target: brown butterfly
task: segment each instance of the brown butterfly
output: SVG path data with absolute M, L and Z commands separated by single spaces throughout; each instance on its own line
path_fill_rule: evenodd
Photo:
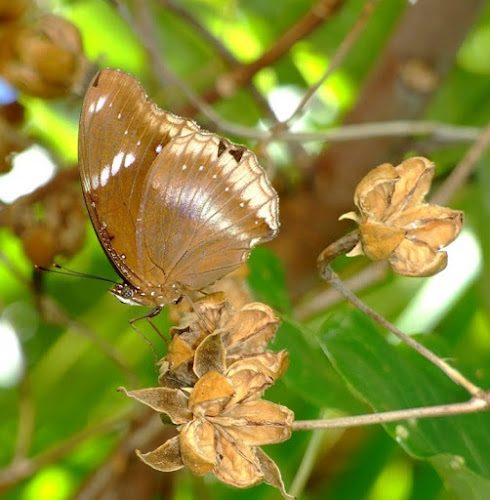
M 89 86 L 82 107 L 79 132 L 79 159 L 82 188 L 90 217 L 100 242 L 123 282 L 115 285 L 111 292 L 123 302 L 152 307 L 148 317 L 155 316 L 167 303 L 175 303 L 186 293 L 201 290 L 236 268 L 246 260 L 255 245 L 272 239 L 278 232 L 278 197 L 253 153 L 246 148 L 203 130 L 194 122 L 160 109 L 148 99 L 139 83 L 133 76 L 117 70 L 105 69 L 97 74 Z

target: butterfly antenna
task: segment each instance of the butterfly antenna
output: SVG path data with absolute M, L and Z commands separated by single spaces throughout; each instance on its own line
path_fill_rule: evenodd
M 35 269 L 46 272 L 50 272 L 67 276 L 85 278 L 87 278 L 107 282 L 114 284 L 118 283 L 113 280 L 106 278 L 94 275 L 76 271 L 70 269 L 62 266 L 54 262 L 51 266 L 53 268 L 49 268 L 42 266 L 35 265 Z

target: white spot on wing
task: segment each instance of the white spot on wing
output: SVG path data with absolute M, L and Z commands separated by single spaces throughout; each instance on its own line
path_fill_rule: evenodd
M 92 177 L 91 181 L 92 187 L 94 190 L 98 188 L 99 186 L 99 178 L 98 176 L 94 174 Z
M 98 100 L 95 107 L 95 112 L 98 113 L 104 106 L 107 99 L 107 96 L 103 96 L 98 99 Z
M 110 167 L 111 166 L 107 165 L 103 167 L 103 168 L 100 175 L 100 183 L 103 188 L 107 183 L 109 179 L 110 173 Z
M 126 155 L 124 163 L 124 167 L 126 167 L 126 168 L 133 164 L 135 160 L 135 156 L 131 153 L 130 153 Z
M 122 118 L 122 114 L 120 111 L 117 116 L 118 119 L 121 119 Z
M 182 167 L 182 169 L 183 171 L 187 169 L 187 165 L 184 164 Z
M 93 113 L 95 109 L 95 104 L 93 101 L 89 106 L 88 111 L 90 112 L 88 113 Z
M 111 173 L 113 177 L 117 174 L 121 167 L 124 156 L 124 154 L 121 150 L 114 158 L 111 167 Z
M 204 166 L 200 165 L 202 166 L 199 166 L 199 171 L 200 171 L 204 170 Z
M 161 152 L 163 147 L 162 144 L 158 144 L 155 149 L 155 150 L 157 154 Z

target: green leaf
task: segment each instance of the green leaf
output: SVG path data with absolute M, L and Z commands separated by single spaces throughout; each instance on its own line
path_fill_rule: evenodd
M 395 346 L 387 342 L 370 320 L 356 310 L 347 314 L 343 312 L 328 319 L 321 327 L 320 342 L 333 364 L 359 397 L 371 405 L 376 412 L 426 406 L 462 401 L 469 398 L 464 391 L 453 383 L 433 365 L 412 350 L 403 345 Z M 386 424 L 385 428 L 410 455 L 416 458 L 429 460 L 454 491 L 464 491 L 469 481 L 473 486 L 473 498 L 490 498 L 490 413 L 476 413 L 475 414 L 406 421 Z M 441 454 L 447 458 L 441 460 Z
M 287 371 L 283 378 L 286 384 L 301 395 L 307 400 L 319 407 L 334 408 L 348 412 L 361 411 L 362 406 L 350 395 L 343 381 L 333 368 L 330 362 L 324 355 L 314 333 L 303 326 L 286 317 L 282 317 L 283 322 L 276 336 L 275 347 L 287 349 L 289 353 L 290 363 Z
M 285 274 L 280 260 L 269 249 L 262 247 L 254 248 L 249 260 L 250 274 L 248 280 L 256 298 L 274 308 L 284 312 L 292 310 L 288 294 Z

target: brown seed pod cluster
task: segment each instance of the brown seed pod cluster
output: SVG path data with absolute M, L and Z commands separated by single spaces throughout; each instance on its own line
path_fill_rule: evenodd
M 21 239 L 23 248 L 26 255 L 33 264 L 40 266 L 50 266 L 57 255 L 71 256 L 82 247 L 85 237 L 85 209 L 78 190 L 74 186 L 64 184 L 58 189 L 50 190 L 42 189 L 36 192 L 18 199 L 10 205 L 5 205 L 0 212 L 0 225 L 7 226 Z M 37 198 L 38 192 L 44 195 Z
M 29 1 L 14 2 L 3 0 L 0 4 L 0 75 L 21 92 L 41 98 L 53 98 L 65 96 L 73 92 L 78 93 L 89 66 L 83 51 L 82 41 L 78 28 L 64 18 L 54 15 L 45 15 L 34 20 L 25 15 Z
M 462 212 L 448 208 L 426 203 L 424 199 L 430 188 L 434 172 L 434 163 L 422 157 L 413 157 L 395 167 L 390 164 L 380 165 L 368 173 L 357 186 L 354 197 L 354 201 L 360 212 L 360 216 L 354 212 L 344 214 L 340 219 L 351 219 L 359 224 L 359 242 L 347 255 L 352 256 L 363 254 L 375 261 L 387 260 L 396 273 L 407 276 L 431 276 L 443 270 L 447 264 L 447 253 L 441 250 L 457 237 L 462 227 L 463 217 Z
M 161 361 L 160 387 L 130 391 L 127 395 L 166 415 L 172 423 L 178 426 L 179 434 L 151 452 L 138 454 L 143 461 L 155 469 L 166 472 L 186 467 L 199 476 L 211 471 L 219 480 L 237 487 L 248 487 L 264 481 L 276 487 L 287 497 L 279 470 L 275 464 L 259 447 L 263 445 L 284 441 L 290 437 L 294 413 L 284 406 L 263 400 L 262 395 L 286 370 L 288 361 L 286 351 L 273 352 L 267 349 L 267 344 L 274 336 L 280 322 L 267 305 L 252 302 L 235 312 L 221 293 L 214 293 L 196 302 L 194 312 L 185 315 L 180 324 L 172 329 L 168 354 Z

